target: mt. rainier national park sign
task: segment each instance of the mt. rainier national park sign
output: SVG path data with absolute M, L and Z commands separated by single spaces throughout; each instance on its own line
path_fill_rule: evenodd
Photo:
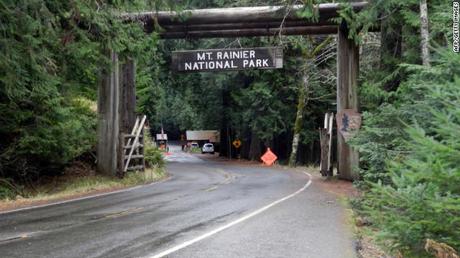
M 238 70 L 253 69 L 277 69 L 283 67 L 283 52 L 282 48 L 276 47 L 267 47 L 265 48 L 250 48 L 228 49 L 215 49 L 203 50 L 181 51 L 174 51 L 172 54 L 172 66 L 173 70 L 181 72 L 206 71 Z

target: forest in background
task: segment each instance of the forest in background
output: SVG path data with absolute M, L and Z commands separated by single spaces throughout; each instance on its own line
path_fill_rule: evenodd
M 138 112 L 146 114 L 154 131 L 158 131 L 162 124 L 171 136 L 187 129 L 219 129 L 223 137 L 241 138 L 243 142 L 242 157 L 256 160 L 265 147 L 272 147 L 286 164 L 292 152 L 292 140 L 297 132 L 300 142 L 293 164 L 318 163 L 318 127 L 322 126 L 324 112 L 335 111 L 335 39 L 326 37 L 270 37 L 231 39 L 181 40 L 160 40 L 155 33 L 146 35 L 138 24 L 122 24 L 115 15 L 121 11 L 140 10 L 156 10 L 286 4 L 286 1 L 225 0 L 191 1 L 178 5 L 173 1 L 111 1 L 5 0 L 0 3 L 0 184 L 0 198 L 14 198 L 23 188 L 40 181 L 42 177 L 58 175 L 76 160 L 94 164 L 96 117 L 95 110 L 96 90 L 101 70 L 109 64 L 105 54 L 110 47 L 124 56 L 135 57 L 137 64 L 137 78 Z M 452 52 L 452 7 L 449 1 L 438 0 L 428 1 L 429 61 L 422 55 L 420 5 L 425 1 L 371 0 L 369 9 L 357 14 L 346 8 L 341 15 L 351 25 L 352 37 L 361 44 L 359 90 L 360 110 L 364 115 L 363 129 L 352 141 L 360 153 L 359 181 L 355 183 L 363 194 L 352 202 L 354 208 L 370 227 L 382 245 L 391 252 L 406 257 L 431 257 L 424 247 L 428 238 L 460 250 L 460 87 L 460 55 Z M 257 46 L 284 46 L 285 61 L 283 70 L 185 74 L 174 74 L 169 68 L 171 50 Z M 321 1 L 287 1 L 307 4 L 302 14 L 307 19 L 315 19 L 310 5 Z M 381 33 L 367 33 L 368 28 L 379 25 Z

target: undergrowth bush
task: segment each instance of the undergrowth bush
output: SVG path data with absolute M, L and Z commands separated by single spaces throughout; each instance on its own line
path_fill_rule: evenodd
M 9 180 L 0 178 L 0 200 L 5 199 L 14 199 L 17 193 L 17 189 L 15 189 L 15 186 Z
M 165 162 L 163 158 L 163 155 L 160 149 L 156 148 L 157 147 L 147 145 L 145 148 L 145 154 L 144 152 L 145 157 L 145 161 L 147 166 L 150 167 L 163 167 L 165 164 Z
M 403 83 L 396 94 L 398 98 L 394 103 L 383 107 L 378 112 L 367 114 L 362 132 L 354 139 L 354 143 L 361 151 L 363 164 L 367 164 L 362 171 L 364 182 L 364 196 L 354 202 L 360 214 L 367 217 L 376 231 L 377 238 L 382 245 L 395 252 L 399 252 L 405 257 L 431 257 L 424 249 L 425 240 L 430 239 L 449 245 L 460 251 L 460 81 L 460 56 L 443 50 L 438 53 L 440 57 L 432 68 L 423 68 L 419 66 L 405 66 L 412 75 Z M 388 121 L 398 121 L 393 128 Z

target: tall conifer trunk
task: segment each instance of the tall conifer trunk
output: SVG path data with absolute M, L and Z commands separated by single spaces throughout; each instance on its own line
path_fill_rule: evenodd
M 297 160 L 297 155 L 300 139 L 300 134 L 302 130 L 303 119 L 304 111 L 305 107 L 309 100 L 309 96 L 310 78 L 308 74 L 309 71 L 312 71 L 312 67 L 316 64 L 314 64 L 317 53 L 318 54 L 332 41 L 333 37 L 329 37 L 324 40 L 317 46 L 311 50 L 304 53 L 306 61 L 306 68 L 303 72 L 302 77 L 302 82 L 299 89 L 298 98 L 296 117 L 294 125 L 294 131 L 291 152 L 289 160 L 289 166 L 296 166 Z M 315 42 L 309 42 L 309 45 L 312 46 Z
M 396 70 L 400 62 L 402 55 L 402 26 L 391 19 L 383 19 L 380 25 L 381 42 L 380 53 L 380 69 L 385 72 L 389 74 Z M 384 83 L 384 89 L 388 91 L 393 91 L 397 89 L 401 81 L 401 74 L 397 74 L 392 78 Z M 398 20 L 403 19 L 400 14 L 396 13 L 395 14 L 394 20 Z
M 302 127 L 304 110 L 306 104 L 308 100 L 308 91 L 309 83 L 308 85 L 309 78 L 306 70 L 302 77 L 302 84 L 299 89 L 297 109 L 296 118 L 294 125 L 294 131 L 292 143 L 292 147 L 290 156 L 289 161 L 289 166 L 296 166 L 297 160 L 297 155 L 300 138 L 300 135 Z
M 254 129 L 251 134 L 251 140 L 248 158 L 251 160 L 257 160 L 259 159 L 261 155 L 261 151 L 260 146 L 261 142 L 260 139 L 254 131 Z
M 428 24 L 429 26 L 428 18 L 427 1 L 425 0 L 420 0 L 420 17 L 421 27 L 420 31 L 421 35 L 421 46 L 422 58 L 422 62 L 424 66 L 430 66 L 430 62 L 429 43 L 429 33 Z

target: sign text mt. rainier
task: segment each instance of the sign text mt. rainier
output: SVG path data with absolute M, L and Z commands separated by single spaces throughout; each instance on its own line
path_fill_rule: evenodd
M 215 49 L 203 50 L 181 51 L 174 51 L 172 54 L 172 68 L 176 71 L 182 72 L 203 71 L 235 70 L 256 69 L 277 69 L 283 67 L 283 52 L 282 48 L 274 47 L 268 47 L 266 48 L 251 48 L 229 49 Z

